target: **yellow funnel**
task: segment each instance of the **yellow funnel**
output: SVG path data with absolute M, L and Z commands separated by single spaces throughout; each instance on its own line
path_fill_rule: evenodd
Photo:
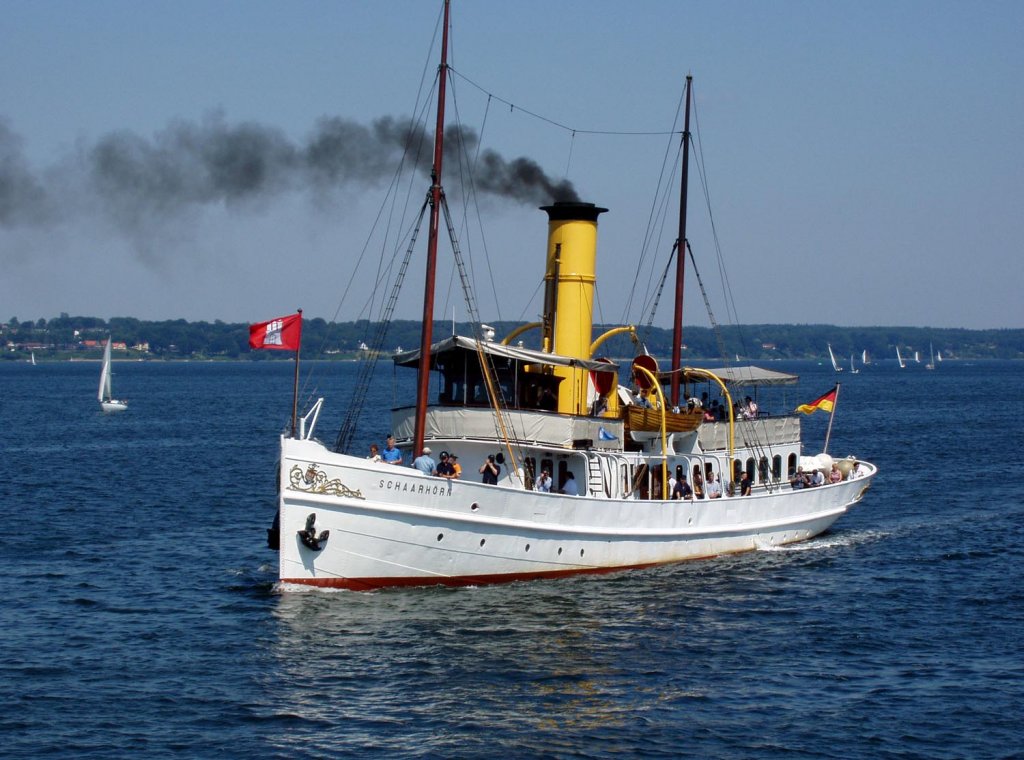
M 559 202 L 542 208 L 550 216 L 545 281 L 543 336 L 545 350 L 567 356 L 589 359 L 592 338 L 593 300 L 596 278 L 597 216 L 608 210 L 588 203 Z M 559 383 L 558 411 L 562 413 L 587 414 L 587 370 L 557 367 L 553 373 L 563 380 Z

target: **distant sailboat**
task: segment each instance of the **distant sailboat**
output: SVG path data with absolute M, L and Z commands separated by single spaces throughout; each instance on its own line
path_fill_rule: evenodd
M 834 371 L 837 372 L 842 372 L 842 367 L 838 363 L 831 347 L 830 342 L 828 345 L 828 351 Z
M 98 399 L 104 412 L 124 411 L 127 407 L 127 401 L 112 399 L 111 377 L 112 379 L 111 362 L 111 339 L 109 336 L 105 346 L 98 391 Z
M 850 368 L 851 374 L 858 374 L 860 370 L 856 369 L 854 362 L 854 354 L 851 353 L 850 360 Z
M 899 350 L 898 345 L 896 348 L 896 353 L 898 362 L 901 369 L 906 367 L 905 362 L 901 356 Z
M 30 360 L 29 360 L 31 365 L 36 366 L 36 359 L 33 351 L 30 356 Z
M 943 360 L 941 353 L 941 351 L 940 351 L 936 353 L 936 358 L 937 362 L 942 362 Z
M 870 364 L 868 352 L 865 348 L 862 352 L 862 364 L 866 366 Z
M 931 357 L 929 363 L 925 367 L 926 370 L 935 370 L 935 359 L 934 350 L 932 344 L 930 344 L 930 355 Z
M 914 359 L 915 363 L 920 363 L 920 359 L 919 352 L 915 350 L 914 355 Z

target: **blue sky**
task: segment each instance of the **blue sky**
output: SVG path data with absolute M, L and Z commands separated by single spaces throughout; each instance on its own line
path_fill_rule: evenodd
M 1024 237 L 1024 4 L 927 2 L 456 2 L 453 9 L 452 60 L 458 116 L 488 147 L 508 158 L 529 156 L 554 178 L 568 177 L 583 198 L 609 208 L 599 230 L 599 320 L 643 319 L 627 298 L 668 139 L 663 136 L 588 135 L 585 131 L 668 132 L 687 73 L 692 73 L 707 186 L 736 318 L 743 323 L 817 323 L 987 328 L 1024 326 L 1019 248 Z M 217 197 L 147 208 L 141 217 L 130 196 L 104 197 L 83 168 L 103 143 L 119 139 L 150 147 L 169 133 L 256 124 L 289 145 L 303 146 L 325 116 L 367 126 L 378 118 L 412 116 L 422 77 L 437 67 L 430 46 L 441 2 L 75 2 L 2 0 L 0 38 L 0 318 L 37 319 L 65 312 L 109 318 L 257 321 L 303 306 L 307 315 L 347 320 L 367 316 L 365 298 L 342 296 L 356 260 L 379 258 L 381 247 L 363 249 L 383 198 L 384 175 L 369 175 L 319 194 L 290 181 L 245 198 Z M 535 319 L 547 221 L 533 204 L 491 200 L 482 204 L 487 243 L 467 244 L 484 318 Z M 730 321 L 699 176 L 691 171 L 690 239 L 718 321 Z M 438 314 L 466 318 L 460 298 L 449 285 L 451 265 L 442 264 Z M 421 255 L 399 304 L 399 317 L 419 316 Z M 686 322 L 709 323 L 692 276 L 687 293 Z M 490 100 L 469 82 L 508 102 L 580 131 L 573 134 Z M 655 323 L 671 324 L 664 304 Z

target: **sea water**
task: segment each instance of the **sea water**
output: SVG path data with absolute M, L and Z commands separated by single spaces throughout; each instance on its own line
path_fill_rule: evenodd
M 375 592 L 281 592 L 275 587 L 276 555 L 264 543 L 274 510 L 277 437 L 290 423 L 292 366 L 287 363 L 115 363 L 115 394 L 130 401 L 126 413 L 103 415 L 95 398 L 99 363 L 0 363 L 3 476 L 0 480 L 0 755 L 7 757 L 519 757 L 1004 757 L 1024 753 L 1024 515 L 1020 461 L 1024 443 L 1024 364 L 1005 362 L 945 362 L 934 372 L 883 364 L 839 376 L 819 365 L 774 363 L 772 368 L 800 371 L 801 384 L 787 391 L 789 408 L 814 399 L 842 380 L 828 451 L 867 458 L 882 469 L 866 498 L 826 534 L 805 544 L 616 575 L 460 589 L 412 589 Z M 338 432 L 355 365 L 318 366 L 302 395 L 328 397 L 317 433 L 330 443 Z M 357 447 L 387 434 L 387 410 L 413 382 L 386 369 L 376 381 Z M 830 418 L 821 412 L 804 419 L 806 454 L 820 451 Z

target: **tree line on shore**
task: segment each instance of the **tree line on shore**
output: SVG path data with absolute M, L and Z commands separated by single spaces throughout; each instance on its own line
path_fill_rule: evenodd
M 923 361 L 932 346 L 946 359 L 1024 359 L 1024 329 L 980 329 L 912 327 L 844 327 L 829 325 L 727 325 L 718 331 L 705 327 L 687 327 L 683 335 L 683 361 L 719 361 L 723 359 L 760 362 L 782 359 L 827 359 L 828 344 L 845 365 L 852 353 L 859 364 L 864 350 L 874 361 L 894 358 L 897 345 L 905 358 L 918 351 Z M 125 353 L 133 358 L 174 359 L 194 358 L 271 360 L 291 358 L 288 352 L 249 350 L 248 324 L 183 320 L 147 321 L 127 317 L 103 318 L 62 315 L 56 318 L 21 322 L 15 317 L 0 325 L 0 342 L 3 359 L 23 359 L 33 352 L 37 359 L 82 357 L 92 358 L 108 335 L 126 346 Z M 380 331 L 377 323 L 366 320 L 334 323 L 315 318 L 303 320 L 302 353 L 306 359 L 352 359 L 371 349 Z M 420 321 L 396 320 L 388 326 L 379 350 L 385 354 L 420 346 Z M 671 356 L 672 329 L 645 327 L 637 329 L 648 352 L 657 356 Z M 610 338 L 601 348 L 602 356 L 630 357 L 637 352 L 626 335 Z M 523 323 L 519 322 L 492 322 L 498 341 Z M 434 340 L 440 340 L 452 333 L 451 321 L 435 321 Z M 539 330 L 525 331 L 518 339 L 528 348 L 538 348 Z M 454 325 L 458 334 L 473 335 L 473 326 L 463 323 Z M 595 337 L 615 325 L 594 326 Z

